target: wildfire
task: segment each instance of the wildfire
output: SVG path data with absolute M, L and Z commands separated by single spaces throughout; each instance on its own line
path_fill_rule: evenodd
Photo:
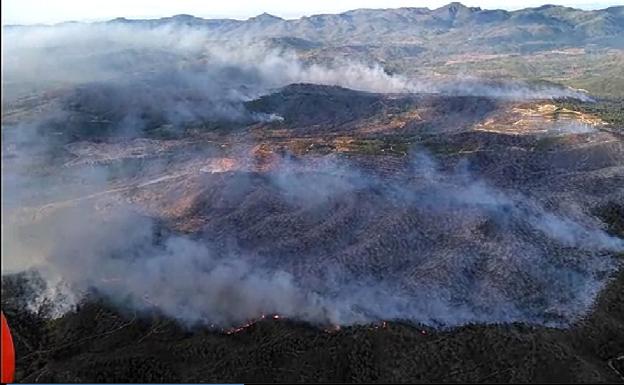
M 238 333 L 253 325 L 256 322 L 251 322 L 253 323 L 248 323 L 238 327 L 231 329 L 225 331 L 225 334 L 230 335 L 236 333 Z
M 263 318 L 259 318 L 259 319 L 249 321 L 246 323 L 240 326 L 231 329 L 225 330 L 225 334 L 229 335 L 233 334 L 238 333 L 250 327 L 256 323 Z
M 373 325 L 371 329 L 372 330 L 376 330 L 382 328 L 382 329 L 386 329 L 387 327 L 387 322 L 385 321 L 381 321 L 381 323 Z
M 255 319 L 253 319 L 240 326 L 229 329 L 224 330 L 225 334 L 229 335 L 241 332 L 246 329 L 252 326 L 258 322 L 265 319 L 266 315 L 262 314 L 262 315 Z M 279 314 L 275 314 L 271 316 L 272 319 L 277 320 L 282 318 Z

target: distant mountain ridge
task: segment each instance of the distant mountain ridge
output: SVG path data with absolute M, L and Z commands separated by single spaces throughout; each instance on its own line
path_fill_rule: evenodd
M 624 34 L 624 6 L 616 6 L 600 10 L 583 10 L 562 6 L 550 5 L 513 11 L 497 10 L 486 10 L 479 7 L 468 7 L 458 2 L 454 2 L 436 9 L 418 8 L 375 9 L 357 9 L 338 14 L 322 14 L 287 20 L 265 13 L 245 20 L 223 19 L 205 19 L 188 15 L 179 15 L 158 19 L 142 20 L 115 19 L 106 23 L 126 23 L 146 25 L 153 27 L 170 24 L 207 28 L 225 37 L 245 36 L 253 33 L 255 37 L 282 37 L 287 36 L 326 42 L 377 42 L 400 41 L 406 37 L 427 37 L 458 33 L 462 36 L 487 42 L 493 37 L 505 40 L 557 38 L 569 41 L 590 39 Z
M 201 39 L 203 44 L 221 46 L 232 42 L 234 47 L 257 44 L 296 54 L 299 60 L 307 64 L 340 65 L 346 61 L 382 67 L 387 74 L 399 74 L 412 78 L 435 78 L 462 77 L 467 74 L 486 79 L 505 79 L 544 80 L 586 90 L 596 95 L 622 95 L 624 80 L 621 69 L 624 65 L 624 5 L 595 10 L 584 10 L 555 5 L 548 5 L 511 11 L 465 6 L 457 1 L 435 9 L 416 7 L 377 9 L 356 9 L 337 14 L 321 14 L 292 19 L 286 19 L 265 13 L 244 20 L 228 19 L 206 19 L 187 14 L 155 19 L 131 19 L 121 18 L 91 23 L 68 22 L 50 26 L 4 26 L 3 31 L 21 33 L 21 28 L 76 28 L 68 34 L 80 36 L 82 26 L 98 28 L 100 33 L 107 34 L 109 27 L 138 28 L 130 33 L 140 34 L 151 29 L 157 29 L 168 36 L 171 31 Z M 153 53 L 152 57 L 168 57 L 171 53 L 165 50 Z M 150 59 L 134 61 L 135 65 L 153 65 Z M 131 55 L 148 55 L 143 51 Z
M 582 10 L 563 6 L 549 5 L 512 11 L 483 9 L 479 7 L 468 7 L 458 2 L 453 2 L 439 8 L 357 9 L 337 14 L 320 14 L 288 20 L 265 13 L 245 20 L 225 19 L 206 19 L 185 14 L 157 19 L 134 19 L 118 18 L 101 23 L 139 25 L 149 27 L 172 25 L 206 29 L 222 38 L 233 38 L 251 36 L 255 38 L 272 38 L 291 37 L 329 44 L 347 44 L 412 43 L 425 44 L 432 39 L 452 45 L 466 44 L 473 45 L 511 43 L 537 41 L 578 45 L 599 41 L 602 45 L 605 38 L 624 37 L 624 6 L 615 6 L 599 10 Z

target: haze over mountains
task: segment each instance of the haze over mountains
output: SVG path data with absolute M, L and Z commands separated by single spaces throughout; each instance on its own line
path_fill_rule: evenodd
M 204 28 L 220 37 L 240 38 L 249 37 L 289 37 L 291 45 L 304 47 L 319 44 L 378 44 L 383 43 L 411 44 L 444 43 L 453 48 L 464 47 L 469 50 L 478 47 L 485 50 L 496 48 L 504 50 L 503 44 L 519 44 L 528 48 L 538 43 L 554 46 L 567 45 L 577 46 L 590 43 L 604 45 L 617 44 L 614 38 L 621 37 L 624 32 L 624 6 L 615 6 L 600 10 L 583 10 L 567 7 L 550 5 L 513 11 L 482 9 L 478 7 L 468 7 L 458 2 L 454 2 L 433 10 L 426 8 L 371 9 L 357 9 L 339 14 L 322 14 L 288 20 L 265 13 L 244 21 L 231 19 L 206 19 L 184 14 L 159 19 L 135 20 L 120 18 L 105 22 L 109 24 L 126 23 L 154 27 L 168 25 Z
M 137 20 L 118 18 L 109 21 L 89 24 L 70 22 L 49 26 L 3 26 L 5 32 L 24 30 L 43 30 L 66 28 L 67 34 L 82 35 L 84 30 L 82 26 L 89 25 L 92 30 L 115 27 L 136 28 L 165 32 L 154 40 L 169 39 L 176 40 L 176 30 L 195 37 L 200 33 L 202 41 L 219 45 L 226 41 L 233 42 L 260 43 L 282 51 L 293 52 L 304 62 L 321 63 L 334 62 L 341 59 L 382 66 L 385 71 L 413 77 L 461 77 L 472 76 L 505 79 L 546 80 L 588 90 L 596 95 L 613 96 L 622 95 L 624 80 L 621 69 L 624 65 L 624 5 L 598 10 L 583 10 L 560 6 L 550 5 L 513 11 L 480 9 L 455 2 L 433 10 L 426 8 L 358 9 L 338 14 L 324 14 L 287 20 L 265 13 L 246 20 L 222 19 L 205 19 L 188 15 L 179 15 L 157 19 Z M 168 60 L 161 52 L 154 60 Z
M 611 365 L 624 348 L 623 280 L 624 234 L 624 102 L 624 6 L 588 12 L 554 5 L 516 11 L 484 10 L 453 3 L 437 9 L 411 8 L 354 11 L 286 20 L 265 14 L 246 20 L 210 20 L 184 15 L 154 20 L 115 19 L 107 22 L 3 27 L 2 129 L 3 311 L 21 323 L 19 348 L 29 354 L 21 363 L 22 379 L 73 382 L 110 379 L 123 368 L 124 380 L 255 379 L 399 380 L 430 379 L 549 379 L 557 366 L 556 380 L 610 380 L 618 377 Z M 472 368 L 474 352 L 483 352 L 482 367 Z

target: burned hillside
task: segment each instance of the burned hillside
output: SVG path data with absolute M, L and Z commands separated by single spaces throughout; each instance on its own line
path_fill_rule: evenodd
M 620 125 L 609 104 L 586 92 L 547 81 L 438 76 L 415 78 L 377 63 L 363 63 L 340 57 L 328 61 L 253 40 L 221 40 L 195 25 L 204 23 L 190 16 L 141 25 L 128 20 L 51 28 L 38 46 L 35 31 L 16 38 L 8 47 L 16 59 L 10 62 L 9 97 L 2 107 L 3 312 L 14 327 L 18 360 L 18 381 L 380 381 L 621 381 L 624 328 L 622 316 L 624 149 Z M 22 56 L 37 63 L 52 51 L 49 68 L 31 88 L 31 72 L 17 64 Z M 321 43 L 286 40 L 304 50 L 328 49 Z M 258 21 L 283 25 L 281 21 L 264 14 Z M 457 12 L 477 12 L 454 5 Z

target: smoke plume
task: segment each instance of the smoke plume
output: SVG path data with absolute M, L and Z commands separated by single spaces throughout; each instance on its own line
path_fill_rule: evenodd
M 241 128 L 252 122 L 281 120 L 281 116 L 248 112 L 244 103 L 289 84 L 307 82 L 385 93 L 426 92 L 518 99 L 585 96 L 576 91 L 514 83 L 492 85 L 468 79 L 444 82 L 390 75 L 380 66 L 338 60 L 323 64 L 309 62 L 295 54 L 246 39 L 227 41 L 190 27 L 170 26 L 149 29 L 116 24 L 75 25 L 10 30 L 4 35 L 3 174 L 3 273 L 35 269 L 45 279 L 59 315 L 94 291 L 131 310 L 158 311 L 188 324 L 232 326 L 269 313 L 317 324 L 351 324 L 398 319 L 438 326 L 519 321 L 563 327 L 583 316 L 618 265 L 613 255 L 624 250 L 624 240 L 607 234 L 591 215 L 553 212 L 534 199 L 495 187 L 465 171 L 443 169 L 432 156 L 421 153 L 413 158 L 404 173 L 389 178 L 339 158 L 301 159 L 282 157 L 270 172 L 259 172 L 250 167 L 207 173 L 192 164 L 213 156 L 206 147 L 189 152 L 179 134 L 186 128 L 213 127 L 229 129 L 234 143 Z M 198 183 L 195 209 L 207 222 L 198 235 L 174 232 L 133 200 L 132 193 L 167 180 L 177 180 L 185 193 L 187 183 Z M 112 160 L 93 165 L 73 162 L 71 143 L 81 140 L 122 139 L 144 135 L 146 131 L 173 135 L 180 140 L 160 152 L 168 159 L 190 166 L 168 171 L 171 164 L 136 155 L 120 167 Z M 243 153 L 231 157 L 234 164 L 247 164 Z
M 237 244 L 244 229 L 225 236 L 235 246 L 223 247 L 217 239 L 163 233 L 158 222 L 139 213 L 139 209 L 118 204 L 99 214 L 89 200 L 53 212 L 35 223 L 11 223 L 3 255 L 39 270 L 52 285 L 62 281 L 63 287 L 55 301 L 60 309 L 67 309 L 93 290 L 121 305 L 134 309 L 159 311 L 191 325 L 196 323 L 229 327 L 270 313 L 318 324 L 354 324 L 397 319 L 437 326 L 453 326 L 469 323 L 527 322 L 557 326 L 567 325 L 589 310 L 594 299 L 618 265 L 611 253 L 624 251 L 624 241 L 599 230 L 588 217 L 585 222 L 552 213 L 526 197 L 503 192 L 462 171 L 442 172 L 434 159 L 424 154 L 415 157 L 408 174 L 399 180 L 390 181 L 330 157 L 314 163 L 286 158 L 271 174 L 248 181 L 246 188 L 232 178 L 230 187 L 219 191 L 227 196 L 213 198 L 216 203 L 228 198 L 235 207 L 261 191 L 274 191 L 291 212 L 303 211 L 303 218 L 319 217 L 321 223 L 332 220 L 332 208 L 348 205 L 355 199 L 371 212 L 350 214 L 362 221 L 365 230 L 381 225 L 374 220 L 387 211 L 413 222 L 413 227 L 405 227 L 399 222 L 380 228 L 379 239 L 358 239 L 353 227 L 339 225 L 340 233 L 326 239 L 329 254 L 314 246 L 294 254 L 275 245 L 267 250 Z M 406 244 L 381 255 L 374 249 L 388 241 Z M 261 198 L 254 204 L 270 213 L 270 202 Z M 495 233 L 483 238 L 480 228 L 489 223 Z M 238 196 L 232 197 L 232 189 L 239 189 Z M 227 229 L 235 223 L 222 223 Z

